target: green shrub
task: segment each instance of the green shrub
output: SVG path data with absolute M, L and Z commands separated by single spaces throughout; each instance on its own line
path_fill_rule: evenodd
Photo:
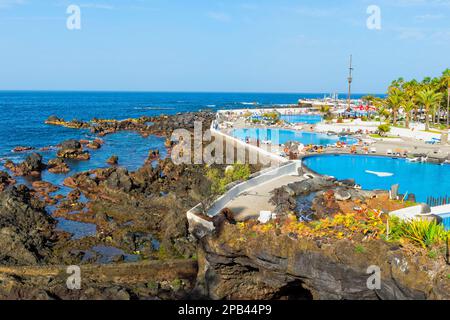
M 227 171 L 223 175 L 219 169 L 213 168 L 209 169 L 206 174 L 207 178 L 211 181 L 211 189 L 212 193 L 217 194 L 224 194 L 227 190 L 227 186 L 231 183 L 237 181 L 243 181 L 248 180 L 251 174 L 251 170 L 249 165 L 245 164 L 240 164 L 238 163 L 233 165 L 232 169 Z
M 272 111 L 274 112 L 267 112 L 262 115 L 262 116 L 264 119 L 276 122 L 277 121 L 280 119 L 280 114 L 278 112 Z
M 251 174 L 251 171 L 249 165 L 241 164 L 238 163 L 233 165 L 233 170 L 228 171 L 224 176 L 231 180 L 230 182 L 244 180 L 248 180 Z
M 382 124 L 378 126 L 378 132 L 380 136 L 383 136 L 387 134 L 387 133 L 391 131 L 391 129 L 390 125 L 386 124 Z
M 425 248 L 442 243 L 446 240 L 449 233 L 445 230 L 444 226 L 434 221 L 421 220 L 405 221 L 401 221 L 397 218 L 391 220 L 391 227 L 390 240 L 397 240 L 403 238 L 413 243 L 414 244 L 419 245 Z

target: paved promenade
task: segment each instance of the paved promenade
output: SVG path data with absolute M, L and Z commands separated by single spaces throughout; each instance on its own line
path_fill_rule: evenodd
M 270 192 L 275 189 L 291 183 L 303 180 L 303 177 L 296 175 L 291 175 L 289 176 L 283 176 L 257 186 L 243 193 L 232 201 L 228 203 L 227 208 L 231 209 L 235 214 L 236 220 L 241 221 L 246 220 L 250 218 L 259 217 L 260 211 L 273 211 L 276 207 L 268 202 L 271 197 Z

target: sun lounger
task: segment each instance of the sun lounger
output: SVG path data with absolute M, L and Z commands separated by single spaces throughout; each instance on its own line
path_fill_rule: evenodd
M 373 147 L 371 148 L 370 149 L 370 153 L 375 154 L 377 151 L 378 150 L 374 147 Z
M 393 153 L 391 149 L 388 149 L 386 152 L 387 155 L 392 155 Z

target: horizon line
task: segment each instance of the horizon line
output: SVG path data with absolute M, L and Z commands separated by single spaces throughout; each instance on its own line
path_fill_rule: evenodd
M 9 89 L 0 89 L 0 92 L 58 92 L 91 93 L 157 93 L 203 93 L 207 94 L 209 93 L 232 94 L 332 94 L 336 93 L 339 95 L 345 95 L 349 94 L 345 92 L 309 92 L 279 91 L 280 92 L 272 91 L 207 91 L 194 91 L 186 90 L 188 91 L 170 90 L 158 90 L 154 91 L 148 90 L 97 90 L 81 89 L 83 90 L 75 89 Z M 387 93 L 361 92 L 355 92 L 350 95 L 384 95 Z

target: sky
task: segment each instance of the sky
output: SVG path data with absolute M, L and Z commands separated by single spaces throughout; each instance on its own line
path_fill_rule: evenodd
M 443 70 L 450 67 L 450 0 L 187 0 L 0 0 L 0 90 L 72 90 L 266 92 L 346 92 L 349 55 L 353 54 L 354 72 L 353 91 L 359 93 L 383 93 L 391 81 L 399 77 L 421 79 L 427 76 L 439 76 Z M 71 5 L 76 5 L 80 10 L 81 29 L 69 30 L 66 21 L 74 16 L 66 10 Z M 367 11 L 370 6 L 378 6 L 381 20 Z M 379 22 L 380 29 L 369 28 L 366 21 Z

